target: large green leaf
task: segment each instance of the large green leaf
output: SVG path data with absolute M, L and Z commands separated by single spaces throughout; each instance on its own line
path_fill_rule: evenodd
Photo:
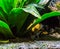
M 35 7 L 31 5 L 29 5 L 25 8 L 23 8 L 24 11 L 33 15 L 36 17 L 41 18 L 40 16 L 41 16 Z
M 8 19 L 9 23 L 11 23 L 12 26 L 15 25 L 17 26 L 17 30 L 20 30 L 24 23 L 27 18 L 28 14 L 28 13 L 25 12 L 21 9 L 23 8 L 16 8 L 12 9 L 12 11 L 10 13 L 10 15 Z
M 11 31 L 7 23 L 4 22 L 0 20 L 0 33 L 2 33 L 5 37 L 10 38 L 14 37 L 14 36 Z
M 39 3 L 41 1 L 39 0 L 27 0 L 28 4 L 33 3 Z
M 14 0 L 0 0 L 0 6 L 3 10 L 4 9 L 5 12 L 8 13 L 9 13 L 12 8 L 13 8 Z
M 7 22 L 7 18 L 8 16 L 0 6 L 0 19 L 5 20 L 3 21 Z
M 20 17 L 18 16 L 19 14 L 21 18 L 23 16 L 20 15 L 22 12 L 21 8 L 13 8 L 10 12 L 9 14 L 8 21 L 11 26 L 14 26 L 18 20 L 17 21 L 17 17 Z
M 37 19 L 36 19 L 30 27 L 32 27 L 41 22 L 45 20 L 46 19 L 50 18 L 51 17 L 60 16 L 60 11 L 56 11 L 48 13 L 42 15 L 40 20 L 39 18 Z
M 16 8 L 19 1 L 18 0 L 14 0 L 13 4 L 14 2 L 13 7 Z
M 20 2 L 20 8 L 24 6 L 24 5 L 27 0 L 22 0 L 18 1 Z

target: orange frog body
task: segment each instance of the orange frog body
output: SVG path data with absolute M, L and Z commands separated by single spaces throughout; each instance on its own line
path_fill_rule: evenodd
M 32 28 L 32 32 L 34 32 L 39 33 L 42 28 L 43 30 L 43 28 L 42 24 L 38 24 L 36 25 Z M 49 33 L 46 31 L 42 31 L 41 35 L 42 34 L 47 35 Z
M 41 24 L 39 24 L 35 25 L 32 29 L 32 32 L 36 31 L 35 30 L 39 31 L 41 28 Z

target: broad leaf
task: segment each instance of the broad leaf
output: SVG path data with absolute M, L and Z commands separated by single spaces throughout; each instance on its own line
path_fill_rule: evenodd
M 18 1 L 20 2 L 20 8 L 24 6 L 24 5 L 27 0 L 22 0 Z
M 27 18 L 28 14 L 29 13 L 24 12 L 21 8 L 16 8 L 12 9 L 12 11 L 10 13 L 10 15 L 8 21 L 9 19 L 9 24 L 10 22 L 12 26 L 15 25 L 16 25 L 18 30 L 20 30 L 24 23 Z
M 0 6 L 3 10 L 4 9 L 5 12 L 8 13 L 9 13 L 12 8 L 13 8 L 14 0 L 0 0 Z
M 1 19 L 7 22 L 7 18 L 8 16 L 0 6 L 0 19 Z
M 41 1 L 39 0 L 27 0 L 28 4 L 33 3 L 39 3 Z
M 60 16 L 60 11 L 56 11 L 48 13 L 47 13 L 41 16 L 41 19 L 37 18 L 39 19 L 36 19 L 30 27 L 32 27 L 41 22 L 45 20 L 46 19 L 50 18 L 51 17 Z
M 41 18 L 39 13 L 35 7 L 31 5 L 29 5 L 25 8 L 23 8 L 24 11 L 33 15 L 38 18 Z
M 0 33 L 2 33 L 5 37 L 9 38 L 14 37 L 14 36 L 11 31 L 8 25 L 9 24 L 7 24 L 4 22 L 0 20 Z
M 18 0 L 14 0 L 13 4 L 14 2 L 13 6 L 15 9 L 18 5 L 19 0 L 18 2 Z
M 20 12 L 21 13 L 22 13 L 22 9 L 20 8 L 13 8 L 10 12 L 9 14 L 8 21 L 10 25 L 14 26 L 18 20 L 17 21 L 17 17 L 20 17 L 18 16 L 19 14 L 21 18 Z

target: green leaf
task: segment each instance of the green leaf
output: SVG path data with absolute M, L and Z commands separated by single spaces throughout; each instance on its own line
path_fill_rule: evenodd
M 39 3 L 41 1 L 39 0 L 27 0 L 28 4 L 35 3 Z
M 12 9 L 12 11 L 10 13 L 9 20 L 8 18 L 9 24 L 10 22 L 12 26 L 15 25 L 17 26 L 17 30 L 20 30 L 24 23 L 27 18 L 28 14 L 29 13 L 24 12 L 21 8 L 16 8 Z
M 14 0 L 14 2 L 13 7 L 16 8 L 19 1 L 18 0 Z
M 3 10 L 4 9 L 5 12 L 8 13 L 9 13 L 12 8 L 13 8 L 14 0 L 0 0 L 0 6 Z
M 40 20 L 39 18 L 35 20 L 31 26 L 31 28 L 37 24 L 45 20 L 46 19 L 50 18 L 51 17 L 60 16 L 60 11 L 56 11 L 48 13 L 42 15 Z
M 18 1 L 20 2 L 20 8 L 24 6 L 24 5 L 27 0 L 22 0 Z
M 18 16 L 19 14 L 21 18 L 20 12 L 21 14 L 22 12 L 21 8 L 13 8 L 10 12 L 9 14 L 8 21 L 10 25 L 14 26 L 15 25 L 17 21 L 17 17 L 20 17 Z
M 31 5 L 29 5 L 25 8 L 23 8 L 24 11 L 33 15 L 38 18 L 42 18 L 39 16 L 41 16 L 35 7 Z
M 4 22 L 0 20 L 0 33 L 2 33 L 6 38 L 10 38 L 14 37 L 14 36 L 11 31 L 7 23 Z

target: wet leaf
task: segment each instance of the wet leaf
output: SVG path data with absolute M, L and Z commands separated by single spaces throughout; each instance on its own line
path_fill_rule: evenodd
M 33 15 L 36 17 L 41 19 L 41 17 L 39 16 L 41 16 L 35 7 L 31 5 L 30 5 L 25 8 L 23 8 L 24 11 Z
M 32 24 L 30 27 L 32 27 L 41 22 L 44 21 L 44 20 L 49 18 L 52 17 L 60 16 L 60 11 L 52 11 L 54 12 L 47 13 L 42 15 L 40 20 L 38 17 Z
M 7 23 L 4 22 L 0 20 L 0 33 L 2 33 L 5 37 L 9 38 L 14 37 L 14 36 L 11 31 Z

